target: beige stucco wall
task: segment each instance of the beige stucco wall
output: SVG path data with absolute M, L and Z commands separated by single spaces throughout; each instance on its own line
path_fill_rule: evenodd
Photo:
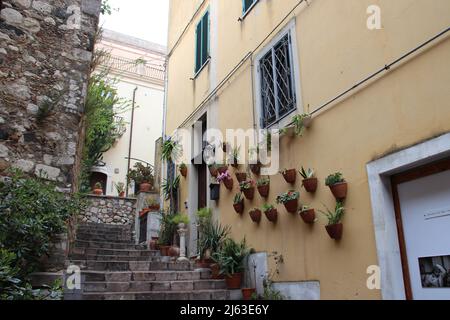
M 234 193 L 222 188 L 218 210 L 221 223 L 232 226 L 233 236 L 239 239 L 244 236 L 257 251 L 278 251 L 284 255 L 285 262 L 277 281 L 296 281 L 319 280 L 321 287 L 321 299 L 381 299 L 380 291 L 366 289 L 367 267 L 378 263 L 372 220 L 366 164 L 386 153 L 421 141 L 450 130 L 450 113 L 448 103 L 450 99 L 450 70 L 446 61 L 450 55 L 450 41 L 448 37 L 434 43 L 396 68 L 315 116 L 312 128 L 301 138 L 283 137 L 281 141 L 280 168 L 312 167 L 316 170 L 320 183 L 317 193 L 312 196 L 306 193 L 297 182 L 296 188 L 301 191 L 301 202 L 322 210 L 322 203 L 332 208 L 334 199 L 323 181 L 328 174 L 341 170 L 349 183 L 343 238 L 339 243 L 330 240 L 324 228 L 326 222 L 322 216 L 313 227 L 305 225 L 299 216 L 291 216 L 279 205 L 279 221 L 274 227 L 264 217 L 259 227 L 252 223 L 247 213 L 241 218 L 234 213 L 232 206 L 233 196 L 239 190 L 236 181 Z M 447 27 L 450 10 L 450 1 L 434 0 L 431 6 L 428 0 L 347 0 L 343 1 L 313 0 L 309 6 L 301 5 L 282 26 L 295 18 L 298 59 L 300 70 L 302 108 L 311 113 L 318 106 Z M 166 133 L 170 133 L 184 121 L 212 89 L 211 83 L 218 83 L 249 51 L 253 50 L 299 1 L 284 0 L 275 6 L 274 1 L 260 1 L 241 24 L 237 20 L 242 10 L 240 1 L 211 1 L 203 6 L 218 7 L 219 15 L 210 17 L 217 20 L 217 34 L 211 34 L 211 43 L 218 46 L 211 62 L 195 80 L 188 80 L 193 76 L 195 27 L 190 27 L 169 60 L 168 114 Z M 220 129 L 253 127 L 252 88 L 250 60 L 248 61 L 217 94 L 218 108 L 214 113 Z M 380 5 L 382 12 L 382 30 L 369 31 L 366 26 L 366 8 L 373 4 Z M 280 175 L 271 177 L 271 193 L 268 202 L 274 204 L 277 195 L 291 188 Z M 253 207 L 261 207 L 263 202 L 258 195 L 253 202 L 246 201 L 246 212 Z M 172 5 L 171 15 L 178 18 L 171 23 L 170 35 L 181 15 Z M 188 181 L 182 181 L 182 200 L 188 197 Z M 211 80 L 211 67 L 216 71 L 215 79 Z

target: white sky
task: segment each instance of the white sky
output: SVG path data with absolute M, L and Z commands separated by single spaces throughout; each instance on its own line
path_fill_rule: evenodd
M 102 16 L 100 23 L 104 29 L 108 29 L 143 39 L 166 46 L 167 42 L 168 11 L 169 5 L 169 0 L 109 0 L 112 8 L 118 8 L 120 11 L 113 11 L 112 15 L 108 15 Z

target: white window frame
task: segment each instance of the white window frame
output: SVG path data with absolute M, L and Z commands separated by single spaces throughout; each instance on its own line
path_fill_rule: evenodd
M 258 52 L 254 59 L 255 63 L 254 73 L 255 107 L 256 108 L 255 113 L 257 117 L 257 127 L 260 129 L 280 129 L 286 126 L 292 122 L 292 117 L 296 114 L 300 114 L 304 113 L 302 97 L 301 91 L 300 70 L 296 30 L 296 21 L 294 17 L 265 47 Z M 291 65 L 293 69 L 294 81 L 294 90 L 296 98 L 296 108 L 286 115 L 279 121 L 266 128 L 262 127 L 263 106 L 262 106 L 260 73 L 259 69 L 261 59 L 288 33 L 290 33 L 291 41 Z

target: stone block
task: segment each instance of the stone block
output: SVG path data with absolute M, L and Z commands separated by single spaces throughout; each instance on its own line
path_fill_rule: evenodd
M 23 21 L 23 15 L 18 11 L 11 8 L 6 8 L 2 10 L 1 11 L 0 16 L 7 24 L 18 25 L 22 23 Z
M 41 164 L 37 164 L 35 170 L 35 174 L 49 180 L 56 181 L 61 171 L 59 168 L 49 166 Z

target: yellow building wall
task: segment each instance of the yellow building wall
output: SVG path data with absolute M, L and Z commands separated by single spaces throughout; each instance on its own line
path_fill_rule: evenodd
M 259 226 L 253 223 L 247 213 L 241 217 L 234 213 L 232 206 L 234 196 L 238 191 L 237 180 L 233 193 L 222 187 L 218 209 L 221 223 L 232 226 L 233 237 L 240 239 L 245 236 L 252 247 L 259 251 L 277 251 L 284 255 L 285 262 L 276 281 L 320 281 L 321 299 L 380 299 L 382 294 L 377 290 L 369 290 L 366 286 L 368 266 L 378 264 L 366 167 L 367 163 L 389 152 L 415 144 L 450 130 L 450 68 L 448 62 L 450 55 L 450 41 L 447 37 L 436 42 L 386 74 L 314 116 L 313 126 L 300 138 L 282 137 L 280 147 L 280 168 L 310 167 L 315 169 L 320 182 L 317 193 L 313 195 L 304 192 L 298 175 L 295 188 L 301 192 L 300 202 L 321 209 L 334 206 L 335 201 L 324 181 L 329 174 L 339 171 L 343 173 L 349 184 L 343 239 L 339 242 L 331 241 L 325 230 L 326 221 L 322 215 L 314 226 L 305 225 L 299 216 L 288 214 L 282 205 L 278 205 L 279 221 L 275 226 L 263 218 Z M 299 6 L 280 28 L 295 17 L 298 59 L 300 68 L 301 94 L 304 110 L 309 112 L 434 35 L 448 27 L 450 12 L 450 2 L 446 0 L 434 0 L 432 6 L 428 0 L 347 0 L 343 1 L 315 0 Z M 212 56 L 217 66 L 217 84 L 250 51 L 257 46 L 298 2 L 291 0 L 277 1 L 260 1 L 242 23 L 236 20 L 242 13 L 241 1 L 218 1 L 217 35 L 212 34 L 211 42 L 217 41 L 217 56 Z M 188 80 L 193 77 L 195 24 L 189 28 L 169 60 L 168 111 L 166 133 L 169 134 L 185 120 L 210 91 L 210 68 L 204 69 L 196 80 Z M 250 61 L 247 61 L 217 94 L 219 126 L 221 130 L 253 127 L 252 85 Z M 371 31 L 366 27 L 367 7 L 373 4 L 381 6 L 382 30 Z M 271 176 L 271 191 L 268 203 L 275 204 L 276 195 L 293 188 L 279 175 Z M 261 207 L 264 202 L 257 194 L 253 202 L 245 201 L 246 212 L 254 207 Z M 187 199 L 188 180 L 182 180 L 182 199 Z M 178 14 L 172 6 L 171 16 Z

